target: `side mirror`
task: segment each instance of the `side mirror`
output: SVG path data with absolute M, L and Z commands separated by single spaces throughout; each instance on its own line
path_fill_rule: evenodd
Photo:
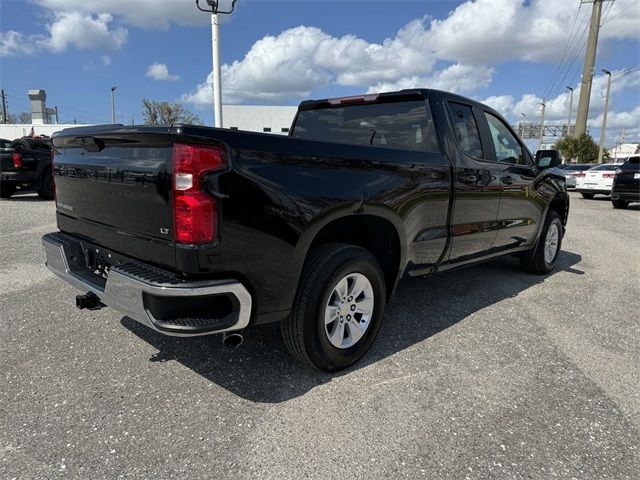
M 538 150 L 536 153 L 536 158 L 535 162 L 536 166 L 540 169 L 544 169 L 556 167 L 561 165 L 562 161 L 559 152 L 556 150 Z

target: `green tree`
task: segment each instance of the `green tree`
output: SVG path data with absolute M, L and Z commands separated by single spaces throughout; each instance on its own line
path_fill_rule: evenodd
M 197 115 L 185 109 L 181 104 L 177 104 L 166 102 L 159 102 L 146 99 L 143 99 L 143 116 L 146 125 L 169 125 L 179 123 L 198 125 L 202 125 L 201 121 Z
M 580 163 L 594 163 L 598 161 L 599 147 L 592 138 L 591 136 L 585 133 L 577 137 L 564 137 L 556 142 L 556 147 L 567 161 L 575 159 Z M 609 158 L 609 152 L 605 151 L 603 154 L 603 158 Z

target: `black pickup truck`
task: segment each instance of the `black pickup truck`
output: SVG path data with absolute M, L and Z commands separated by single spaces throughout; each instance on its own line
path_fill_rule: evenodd
M 155 330 L 168 335 L 187 336 L 222 333 L 229 344 L 241 342 L 242 329 L 266 322 L 281 321 L 284 342 L 295 357 L 322 370 L 334 371 L 354 363 L 369 349 L 381 325 L 385 308 L 402 276 L 424 276 L 504 255 L 518 255 L 524 270 L 540 274 L 550 272 L 557 262 L 570 205 L 563 175 L 554 167 L 558 160 L 543 156 L 537 164 L 511 127 L 496 111 L 466 98 L 434 90 L 405 90 L 399 92 L 302 102 L 288 137 L 186 125 L 136 127 L 116 125 L 67 129 L 53 137 L 58 232 L 43 236 L 48 268 L 86 293 L 75 298 L 80 308 L 99 308 L 107 304 Z
M 51 141 L 47 138 L 31 137 L 25 137 L 11 142 L 4 148 L 0 149 L 0 198 L 9 198 L 15 193 L 18 187 L 25 188 L 35 188 L 39 196 L 44 199 L 51 201 L 54 197 L 52 167 Z

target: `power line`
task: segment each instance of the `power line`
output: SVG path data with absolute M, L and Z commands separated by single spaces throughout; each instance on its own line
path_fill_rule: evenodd
M 573 39 L 573 34 L 577 19 L 578 19 L 580 11 L 582 4 L 579 4 L 570 29 L 569 34 L 565 40 L 562 49 L 563 51 L 562 56 L 546 89 L 544 95 L 547 96 L 551 91 L 555 84 L 555 82 L 563 65 L 567 53 L 569 49 L 569 45 Z
M 617 13 L 612 17 L 607 20 L 608 21 L 610 21 L 617 17 L 633 6 L 637 4 L 640 0 L 636 0 L 623 9 Z M 603 21 L 601 25 L 601 26 L 605 24 L 607 22 Z

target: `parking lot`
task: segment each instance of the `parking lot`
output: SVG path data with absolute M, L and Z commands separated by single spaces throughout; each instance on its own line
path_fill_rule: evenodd
M 403 282 L 389 308 L 377 342 L 367 356 L 353 368 L 333 376 L 298 365 L 286 352 L 276 324 L 248 330 L 244 345 L 234 351 L 223 347 L 219 337 L 179 340 L 161 336 L 110 309 L 90 312 L 75 309 L 75 291 L 44 268 L 40 236 L 55 229 L 54 205 L 25 192 L 0 203 L 0 379 L 0 478 L 338 478 L 542 478 L 640 478 L 640 219 L 637 203 L 626 210 L 613 210 L 607 197 L 586 200 L 572 193 L 571 214 L 558 270 L 545 278 L 521 273 L 515 259 L 507 258 L 448 274 Z

